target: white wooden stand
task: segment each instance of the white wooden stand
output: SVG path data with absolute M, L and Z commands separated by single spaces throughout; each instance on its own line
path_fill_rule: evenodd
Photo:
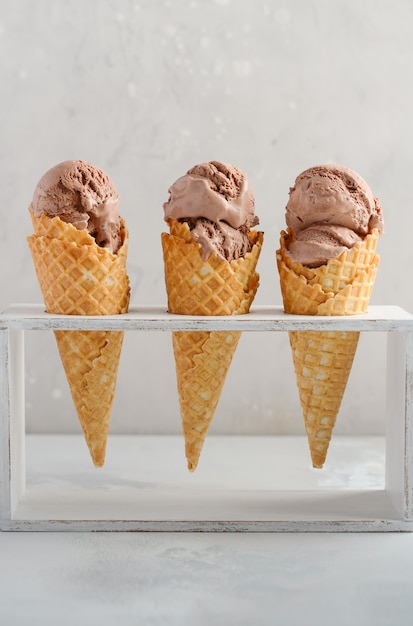
M 255 307 L 248 315 L 228 317 L 194 317 L 167 314 L 161 307 L 139 307 L 124 315 L 97 317 L 57 316 L 44 313 L 40 305 L 14 305 L 0 315 L 0 530 L 236 531 L 261 532 L 294 531 L 413 531 L 413 525 L 413 316 L 396 306 L 371 306 L 367 315 L 351 317 L 313 317 L 285 315 L 280 307 Z M 188 474 L 183 457 L 182 437 L 110 436 L 112 453 L 104 468 L 97 470 L 91 466 L 81 435 L 26 435 L 24 403 L 24 334 L 30 330 L 85 329 L 100 329 L 129 331 L 230 330 L 271 332 L 297 330 L 344 330 L 385 332 L 388 336 L 386 434 L 383 438 L 332 437 L 336 460 L 327 470 L 313 470 L 309 465 L 306 437 L 208 437 L 209 454 L 195 474 Z

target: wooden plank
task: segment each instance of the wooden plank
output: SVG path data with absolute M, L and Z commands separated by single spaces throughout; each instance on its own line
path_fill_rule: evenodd
M 406 370 L 405 409 L 405 432 L 404 475 L 405 511 L 405 517 L 409 520 L 413 520 L 413 333 L 406 333 Z
M 404 460 L 406 452 L 405 443 L 406 413 L 406 335 L 402 333 L 389 333 L 387 337 L 387 365 L 386 369 L 387 381 L 386 404 L 386 486 L 402 519 L 406 515 L 405 490 L 405 464 Z
M 1 330 L 0 333 L 0 520 L 5 520 L 10 519 L 11 514 L 10 493 L 10 449 L 9 445 L 10 435 L 10 387 L 9 364 L 9 330 Z
M 18 505 L 25 489 L 25 393 L 24 340 L 24 331 L 20 330 L 10 331 L 10 366 L 9 370 L 10 374 L 9 386 L 10 392 L 9 406 L 10 414 L 10 499 L 12 515 Z
M 113 316 L 60 316 L 45 313 L 41 305 L 14 305 L 0 315 L 0 328 L 35 330 L 74 329 L 90 330 L 95 329 L 142 331 L 209 330 L 231 330 L 273 332 L 283 332 L 291 330 L 340 330 L 398 332 L 404 332 L 413 329 L 413 316 L 399 307 L 389 306 L 371 307 L 364 316 L 326 317 L 288 315 L 283 313 L 282 307 L 253 307 L 249 314 L 236 316 L 192 316 L 168 314 L 164 307 L 154 306 L 131 307 L 130 313 Z
M 4 531 L 39 532 L 184 532 L 193 533 L 197 532 L 220 533 L 230 532 L 249 533 L 277 533 L 284 532 L 293 533 L 326 532 L 331 533 L 354 532 L 413 532 L 413 523 L 400 520 L 373 520 L 327 522 L 311 521 L 273 521 L 267 522 L 257 521 L 249 522 L 237 521 L 233 522 L 221 521 L 155 521 L 101 521 L 91 522 L 83 520 L 73 521 L 48 520 L 40 521 L 23 521 L 13 520 L 3 523 L 0 530 Z

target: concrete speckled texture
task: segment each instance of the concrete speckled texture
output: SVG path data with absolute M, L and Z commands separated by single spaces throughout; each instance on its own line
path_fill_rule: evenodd
M 101 626 L 121 623 L 125 626 L 138 624 L 156 626 L 227 624 L 274 626 L 294 626 L 316 624 L 320 626 L 409 626 L 413 610 L 413 600 L 411 592 L 413 535 L 380 535 L 240 535 L 112 534 L 4 534 L 0 536 L 1 563 L 0 568 L 0 621 L 7 626 L 23 626 L 27 624 Z
M 411 192 L 411 75 L 413 6 L 409 0 L 336 0 L 115 0 L 108 1 L 2 0 L 0 14 L 0 78 L 2 87 L 0 164 L 3 172 L 0 188 L 1 233 L 0 310 L 13 302 L 41 302 L 41 297 L 25 238 L 32 231 L 27 209 L 36 183 L 45 171 L 59 161 L 76 158 L 92 161 L 110 173 L 121 196 L 121 209 L 130 229 L 129 267 L 133 304 L 166 304 L 160 236 L 164 228 L 162 207 L 169 185 L 194 164 L 213 159 L 231 162 L 247 172 L 256 191 L 257 209 L 266 238 L 259 268 L 261 283 L 256 304 L 278 304 L 281 300 L 274 257 L 289 189 L 298 173 L 314 164 L 333 160 L 359 171 L 382 201 L 387 231 L 380 244 L 381 263 L 372 304 L 397 304 L 413 312 L 413 292 L 404 283 L 412 261 L 408 236 L 412 229 Z M 243 335 L 211 431 L 218 433 L 303 433 L 303 428 L 287 335 Z M 112 432 L 181 432 L 170 337 L 165 334 L 131 334 L 125 343 L 111 425 Z M 52 336 L 32 332 L 27 338 L 27 421 L 30 431 L 78 432 L 79 428 Z M 371 434 L 383 432 L 385 336 L 362 337 L 336 433 Z M 163 393 L 153 393 L 161 380 Z M 363 390 L 375 388 L 374 398 Z M 397 267 L 407 268 L 395 277 Z

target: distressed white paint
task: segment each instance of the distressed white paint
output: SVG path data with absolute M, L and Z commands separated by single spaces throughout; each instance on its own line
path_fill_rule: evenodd
M 54 315 L 46 313 L 41 305 L 27 304 L 16 304 L 6 309 L 0 316 L 0 324 L 10 329 L 43 330 L 65 330 L 72 329 L 142 331 L 214 330 L 234 330 L 264 332 L 283 332 L 295 330 L 346 330 L 372 332 L 400 332 L 411 331 L 413 327 L 413 315 L 397 306 L 371 306 L 366 314 L 355 316 L 339 316 L 323 317 L 285 314 L 281 306 L 254 306 L 249 314 L 234 316 L 195 316 L 168 314 L 164 307 L 156 306 L 131 307 L 127 314 L 111 316 L 86 316 Z
M 406 350 L 405 335 L 394 333 L 388 336 L 388 352 L 386 414 L 386 483 L 391 493 L 396 507 L 402 516 L 405 508 L 405 479 L 406 435 L 406 422 L 404 418 L 407 404 L 406 391 Z
M 24 383 L 25 372 L 24 361 L 24 331 L 14 331 L 10 333 L 10 350 L 9 354 L 10 370 L 11 374 L 9 384 L 10 395 L 9 399 L 10 413 L 11 418 L 9 427 L 10 433 L 10 502 L 12 516 L 25 490 L 25 418 L 24 395 L 25 384 Z
M 10 397 L 10 379 L 8 330 L 3 328 L 0 332 L 0 347 L 1 349 L 0 360 L 0 442 L 0 519 L 9 519 L 11 515 L 10 502 L 10 450 L 9 446 L 10 436 L 10 424 L 11 420 L 9 399 Z

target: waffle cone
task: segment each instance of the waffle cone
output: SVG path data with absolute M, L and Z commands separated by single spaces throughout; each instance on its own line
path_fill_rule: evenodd
M 47 312 L 66 315 L 113 315 L 127 312 L 129 300 L 129 280 L 126 272 L 127 230 L 122 222 L 122 245 L 117 254 L 113 254 L 109 251 L 96 245 L 95 240 L 84 230 L 79 230 L 57 217 L 50 218 L 43 214 L 37 218 L 31 213 L 35 233 L 27 238 Z M 123 331 L 87 331 L 67 330 L 54 333 L 79 420 L 93 461 L 96 466 L 103 466 L 111 411 L 116 385 L 118 368 L 123 338 Z
M 263 242 L 263 234 L 254 231 L 249 234 L 254 244 L 252 250 L 242 258 L 229 262 L 212 255 L 206 261 L 202 260 L 200 245 L 193 242 L 188 225 L 177 221 L 170 221 L 170 234 L 162 233 L 162 241 L 169 313 L 192 315 L 230 315 L 247 313 L 255 296 L 259 282 L 259 277 L 255 270 Z M 205 438 L 220 398 L 224 383 L 241 334 L 237 331 L 183 331 L 172 333 L 178 390 L 188 469 L 192 472 L 196 469 Z
M 321 267 L 313 269 L 292 261 L 286 252 L 293 239 L 292 233 L 288 230 L 281 233 L 280 248 L 276 253 L 285 313 L 311 315 L 349 315 L 366 313 L 379 262 L 376 247 L 379 235 L 376 229 L 361 242 Z M 351 331 L 295 331 L 289 333 L 296 377 L 313 466 L 317 468 L 323 467 L 334 427 L 357 348 L 359 333 Z

